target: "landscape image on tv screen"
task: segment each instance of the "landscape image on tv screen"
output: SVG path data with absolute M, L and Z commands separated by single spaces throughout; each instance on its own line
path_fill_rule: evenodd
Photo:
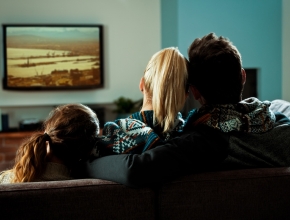
M 100 25 L 88 26 L 65 26 L 17 25 L 3 25 L 4 41 L 4 68 L 5 72 L 4 87 L 7 89 L 15 89 L 19 88 L 30 89 L 36 88 L 47 89 L 92 88 L 101 87 L 103 82 L 102 75 L 102 40 L 101 35 L 102 28 Z

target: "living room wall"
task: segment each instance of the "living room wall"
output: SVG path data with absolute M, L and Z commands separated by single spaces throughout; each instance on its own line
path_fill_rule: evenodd
M 254 1 L 248 0 L 241 1 L 221 0 L 218 5 L 215 0 L 137 0 L 90 0 L 80 1 L 56 0 L 46 1 L 26 0 L 24 4 L 14 0 L 1 2 L 0 13 L 0 23 L 74 23 L 78 24 L 89 23 L 99 23 L 104 25 L 105 59 L 105 88 L 89 91 L 49 92 L 34 93 L 28 92 L 5 92 L 0 84 L 0 107 L 14 117 L 13 126 L 22 118 L 26 118 L 32 115 L 39 118 L 45 117 L 53 105 L 70 102 L 95 103 L 103 104 L 110 103 L 121 94 L 134 99 L 140 99 L 141 95 L 138 89 L 138 82 L 151 55 L 161 48 L 172 46 L 177 46 L 185 55 L 189 45 L 194 38 L 202 36 L 212 31 L 230 38 L 242 53 L 244 67 L 248 68 L 255 67 L 259 68 L 258 98 L 263 99 L 269 99 L 282 98 L 290 101 L 290 62 L 287 62 L 290 49 L 289 38 L 290 34 L 288 24 L 290 12 L 290 4 L 288 0 L 258 0 Z M 0 58 L 0 77 L 3 77 L 3 62 Z M 0 42 L 2 42 L 2 33 L 0 29 Z M 2 43 L 0 43 L 0 50 L 2 56 Z
M 142 97 L 138 85 L 148 61 L 154 53 L 161 48 L 160 0 L 143 0 L 139 1 L 133 0 L 86 0 L 82 1 L 60 0 L 52 0 L 48 1 L 40 0 L 28 0 L 22 1 L 10 0 L 1 2 L 0 13 L 0 24 L 12 23 L 19 24 L 33 24 L 37 23 L 44 24 L 100 24 L 104 25 L 104 59 L 105 63 L 104 70 L 104 88 L 84 91 L 32 92 L 5 91 L 0 84 L 0 107 L 52 105 L 61 104 L 71 102 L 79 102 L 92 104 L 99 103 L 110 103 L 121 95 L 137 100 Z M 0 30 L 0 45 L 1 57 L 3 57 L 2 30 Z M 2 81 L 3 75 L 3 59 L 0 59 L 0 78 Z
M 211 32 L 227 37 L 234 43 L 242 54 L 243 64 L 243 68 L 258 68 L 258 97 L 262 100 L 270 100 L 282 98 L 282 0 L 245 0 L 241 1 L 225 0 L 218 1 L 212 0 L 175 0 L 170 2 L 162 0 L 162 11 L 166 7 L 172 14 L 178 18 L 176 30 L 177 36 L 173 33 L 172 35 L 162 33 L 162 47 L 170 46 L 173 42 L 178 46 L 182 53 L 187 54 L 187 48 L 195 38 L 203 36 Z M 162 30 L 175 30 L 165 18 L 162 24 Z M 170 5 L 176 5 L 175 10 Z M 161 13 L 169 14 L 167 10 Z M 288 79 L 288 86 L 290 82 Z M 285 22 L 284 28 L 287 22 Z
M 288 0 L 283 0 L 282 3 L 282 46 L 282 95 L 282 99 L 289 101 L 290 101 L 290 59 L 289 61 L 290 55 L 290 40 L 289 42 L 290 36 L 290 24 L 289 26 L 290 18 L 290 1 Z

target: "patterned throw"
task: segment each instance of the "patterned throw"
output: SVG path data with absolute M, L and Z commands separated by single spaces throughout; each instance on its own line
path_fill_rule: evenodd
M 141 112 L 137 112 L 133 114 L 127 118 L 122 119 L 118 119 L 113 122 L 107 122 L 104 127 L 103 134 L 100 139 L 97 143 L 97 147 L 95 156 L 101 157 L 102 156 L 115 154 L 128 153 L 137 153 L 139 154 L 154 147 L 158 144 L 163 143 L 166 139 L 170 138 L 173 131 L 180 132 L 183 128 L 184 122 L 180 113 L 177 115 L 175 122 L 175 126 L 172 132 L 167 134 L 165 139 L 160 137 L 153 129 L 155 127 L 154 116 L 153 111 L 143 111 Z
M 217 105 L 206 105 L 202 106 L 199 110 L 192 110 L 186 120 L 185 128 L 189 127 L 195 121 L 202 116 L 208 116 L 206 120 L 202 122 L 208 126 L 221 130 L 222 132 L 239 131 L 247 132 L 252 133 L 262 133 L 267 131 L 273 128 L 276 119 L 274 113 L 268 107 L 272 104 L 268 101 L 263 102 L 254 97 L 243 100 L 237 104 Z

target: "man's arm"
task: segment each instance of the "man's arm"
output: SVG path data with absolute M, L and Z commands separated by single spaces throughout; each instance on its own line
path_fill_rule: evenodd
M 173 139 L 162 145 L 141 154 L 127 154 L 108 156 L 96 159 L 85 163 L 81 170 L 82 176 L 84 178 L 96 178 L 110 180 L 132 187 L 139 187 L 166 182 L 184 174 L 188 174 L 210 168 L 215 166 L 225 159 L 227 155 L 228 139 L 227 135 L 211 128 L 199 127 L 199 128 L 181 136 Z

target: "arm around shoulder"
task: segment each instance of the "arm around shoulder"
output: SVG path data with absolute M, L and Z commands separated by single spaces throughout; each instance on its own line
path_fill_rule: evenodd
M 127 154 L 107 156 L 86 162 L 81 169 L 82 177 L 89 178 L 94 178 L 110 180 L 116 182 L 132 187 L 140 187 L 163 183 L 171 180 L 179 176 L 210 169 L 224 160 L 227 156 L 228 138 L 225 134 L 211 128 L 199 127 L 179 137 L 177 137 L 169 141 L 165 144 L 144 152 L 141 154 Z

